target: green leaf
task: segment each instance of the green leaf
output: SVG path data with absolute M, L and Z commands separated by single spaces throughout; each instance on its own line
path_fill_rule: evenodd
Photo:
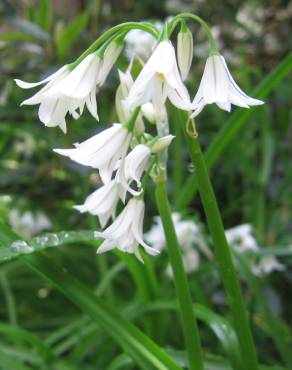
M 46 360 L 50 359 L 54 356 L 52 350 L 42 342 L 39 338 L 27 331 L 17 326 L 14 326 L 10 324 L 9 325 L 2 322 L 0 322 L 0 334 L 4 334 L 4 335 L 12 338 L 12 339 L 20 341 L 30 345 L 35 349 L 36 349 L 41 356 Z
M 52 259 L 42 256 L 31 255 L 22 257 L 25 262 L 34 270 L 39 274 L 51 282 L 69 299 L 79 307 L 83 312 L 87 314 L 103 328 L 134 360 L 143 369 L 172 369 L 177 370 L 181 368 L 173 361 L 169 355 L 133 325 L 122 318 L 119 314 L 109 307 L 100 299 L 92 294 L 91 290 L 86 287 L 65 269 L 57 266 Z
M 239 109 L 234 113 L 231 116 L 209 146 L 205 156 L 207 165 L 209 169 L 213 167 L 225 150 L 240 132 L 243 127 L 247 124 L 249 119 L 255 110 L 260 108 L 252 108 L 248 109 Z M 262 82 L 252 93 L 251 95 L 261 99 L 265 99 L 268 95 L 282 80 L 292 69 L 292 53 L 290 53 Z M 196 177 L 195 173 L 189 177 L 181 191 L 179 197 L 177 197 L 175 206 L 177 210 L 182 210 L 190 204 L 197 190 Z M 170 115 L 177 124 L 184 125 L 188 116 L 185 112 L 181 111 L 174 115 L 176 116 Z
M 99 241 L 95 239 L 93 231 L 71 231 L 69 232 L 64 231 L 56 233 L 46 233 L 27 241 L 26 242 L 29 247 L 33 249 L 29 252 L 40 251 L 50 247 L 57 247 L 66 244 L 85 242 L 91 241 L 95 240 L 95 246 L 99 246 Z M 28 250 L 24 248 L 14 248 L 12 243 L 18 240 L 17 235 L 12 232 L 9 227 L 4 224 L 0 222 L 0 227 L 2 232 L 0 232 L 0 263 L 5 262 L 23 255 L 28 253 Z
M 46 31 L 49 32 L 51 24 L 52 14 L 52 1 L 48 0 L 42 0 L 39 2 L 38 9 L 37 22 L 40 27 Z
M 7 21 L 15 28 L 21 32 L 25 34 L 29 35 L 36 39 L 38 39 L 44 41 L 48 41 L 50 37 L 50 35 L 40 27 L 36 24 L 26 20 L 18 18 L 9 18 Z
M 275 345 L 279 352 L 286 365 L 291 368 L 292 366 L 292 359 L 291 350 L 292 340 L 291 335 L 287 335 L 280 325 L 278 319 L 274 315 L 271 310 L 266 300 L 263 287 L 262 287 L 259 279 L 257 279 L 251 271 L 248 261 L 244 255 L 235 254 L 237 261 L 246 281 L 254 296 L 260 309 L 263 316 L 270 330 L 270 335 L 274 341 Z
M 0 348 L 0 360 L 1 358 L 0 365 L 0 370 L 31 370 L 31 367 L 29 367 L 19 362 L 14 358 L 8 355 Z
M 20 41 L 32 41 L 33 39 L 33 37 L 29 34 L 21 32 L 14 32 L 10 33 L 1 33 L 0 36 L 0 40 L 3 41 L 17 42 Z
M 194 304 L 193 307 L 194 312 L 197 319 L 203 322 L 211 329 L 218 339 L 230 361 L 234 368 L 238 369 L 242 369 L 237 337 L 235 332 L 228 320 L 225 319 L 208 308 L 200 304 Z M 161 311 L 163 312 L 171 310 L 178 310 L 178 304 L 174 301 L 155 301 L 136 308 L 132 313 L 134 316 L 143 314 L 147 312 L 152 312 Z
M 78 37 L 80 33 L 84 30 L 87 25 L 89 17 L 87 12 L 84 12 L 78 16 L 68 25 L 62 29 L 59 29 L 56 35 L 55 41 L 58 55 L 61 59 L 65 58 L 67 52 L 71 46 Z

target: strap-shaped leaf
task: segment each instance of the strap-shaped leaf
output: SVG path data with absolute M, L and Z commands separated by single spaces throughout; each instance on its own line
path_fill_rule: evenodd
M 56 265 L 52 259 L 44 256 L 30 255 L 32 256 L 23 256 L 24 261 L 39 274 L 54 284 L 63 294 L 80 308 L 83 312 L 87 314 L 101 326 L 135 361 L 139 365 L 141 369 L 150 369 L 177 370 L 181 369 L 169 355 L 133 325 L 122 318 L 119 314 L 109 307 L 97 297 L 93 295 L 91 291 L 66 270 Z

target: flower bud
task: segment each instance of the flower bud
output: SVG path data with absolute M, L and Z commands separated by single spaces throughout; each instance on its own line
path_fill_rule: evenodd
M 182 78 L 182 81 L 186 79 L 191 66 L 193 55 L 193 39 L 192 34 L 184 22 L 182 22 L 180 32 L 178 33 L 177 46 L 177 53 L 178 63 Z
M 156 116 L 154 108 L 152 103 L 148 102 L 149 103 L 146 103 L 141 106 L 141 110 L 144 117 L 146 117 L 147 120 L 152 123 L 155 123 L 156 119 Z
M 154 154 L 158 153 L 162 151 L 167 148 L 175 137 L 176 136 L 170 135 L 168 135 L 161 138 L 154 143 L 151 149 L 151 152 Z

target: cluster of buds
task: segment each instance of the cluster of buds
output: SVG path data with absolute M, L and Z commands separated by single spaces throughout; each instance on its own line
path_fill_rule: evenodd
M 228 69 L 224 59 L 218 52 L 206 24 L 201 22 L 207 30 L 211 45 L 211 53 L 207 61 L 204 73 L 197 93 L 192 101 L 183 81 L 187 78 L 193 60 L 193 37 L 183 18 L 178 15 L 172 21 L 167 21 L 162 29 L 156 27 L 147 22 L 122 24 L 109 30 L 103 35 L 73 63 L 64 66 L 56 72 L 40 82 L 32 83 L 16 80 L 17 85 L 25 89 L 44 85 L 36 94 L 22 103 L 26 105 L 39 105 L 39 118 L 47 126 L 58 126 L 66 133 L 66 117 L 69 113 L 74 119 L 78 119 L 86 106 L 93 117 L 98 120 L 96 95 L 103 84 L 123 49 L 124 40 L 128 32 L 136 28 L 151 34 L 151 41 L 156 40 L 151 55 L 145 63 L 137 56 L 132 58 L 126 72 L 119 71 L 121 81 L 116 93 L 116 110 L 120 123 L 115 123 L 109 128 L 70 149 L 55 149 L 55 151 L 83 165 L 98 169 L 103 185 L 87 197 L 83 205 L 74 207 L 81 212 L 88 212 L 97 216 L 104 231 L 96 233 L 97 237 L 105 239 L 99 248 L 98 253 L 107 251 L 115 247 L 126 252 L 133 253 L 142 261 L 138 246 L 142 246 L 148 254 L 154 255 L 160 252 L 143 242 L 143 222 L 145 206 L 143 199 L 143 184 L 153 166 L 158 166 L 173 138 L 169 133 L 166 105 L 167 98 L 176 108 L 188 111 L 190 117 L 198 116 L 206 104 L 216 103 L 221 109 L 230 111 L 232 104 L 245 107 L 264 103 L 249 97 L 237 86 Z M 170 40 L 171 34 L 179 22 L 181 26 L 178 36 L 177 51 Z M 157 136 L 145 133 L 145 121 L 156 125 Z M 141 69 L 136 79 L 132 77 L 131 70 L 136 58 L 141 65 Z M 116 217 L 117 206 L 120 201 L 126 205 L 121 213 Z M 114 223 L 106 227 L 111 218 Z

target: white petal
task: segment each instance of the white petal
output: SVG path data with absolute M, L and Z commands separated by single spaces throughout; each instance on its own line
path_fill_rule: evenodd
M 86 105 L 89 111 L 96 120 L 99 121 L 99 117 L 97 111 L 96 94 L 96 89 L 94 88 L 89 95 L 86 100 Z
M 202 79 L 202 94 L 207 104 L 210 104 L 216 101 L 216 86 L 215 67 L 214 60 L 212 57 L 208 57 L 205 67 L 205 68 Z
M 94 54 L 90 54 L 62 81 L 62 85 L 60 88 L 60 92 L 69 97 L 78 99 L 82 99 L 86 97 L 91 91 L 95 87 L 96 83 L 97 76 L 100 66 L 100 59 Z
M 175 51 L 170 41 L 163 41 L 158 44 L 158 45 L 149 59 L 144 68 L 150 68 L 154 71 L 158 73 L 165 74 L 169 72 L 173 67 L 174 63 L 176 63 Z
M 113 241 L 109 240 L 105 240 L 98 248 L 96 253 L 99 254 L 104 253 L 110 250 L 114 249 L 115 245 Z
M 183 99 L 178 93 L 178 92 L 169 86 L 167 88 L 167 94 L 169 99 L 173 105 L 180 109 L 185 110 L 190 110 L 194 109 L 194 105 L 190 102 L 190 100 Z
M 56 72 L 50 75 L 46 78 L 38 82 L 34 83 L 26 82 L 19 79 L 14 79 L 14 80 L 18 86 L 24 89 L 28 89 L 33 88 L 40 85 L 44 84 L 50 81 L 55 79 L 61 75 L 66 71 L 68 70 L 68 67 L 66 65 L 64 66 L 56 71 Z
M 215 68 L 215 84 L 216 102 L 218 102 L 223 103 L 227 101 L 229 92 L 229 79 L 224 65 L 222 62 L 221 56 L 213 56 L 213 61 Z
M 216 102 L 217 106 L 221 109 L 229 112 L 231 111 L 231 102 L 229 101 L 225 102 Z
M 260 100 L 249 97 L 248 95 L 244 93 L 236 83 L 233 78 L 229 70 L 225 60 L 223 56 L 221 56 L 221 60 L 224 67 L 229 78 L 230 86 L 230 95 L 236 95 L 235 101 L 240 101 L 242 105 L 240 106 L 246 107 L 244 104 L 252 106 L 255 105 L 260 105 L 264 104 L 264 102 Z

